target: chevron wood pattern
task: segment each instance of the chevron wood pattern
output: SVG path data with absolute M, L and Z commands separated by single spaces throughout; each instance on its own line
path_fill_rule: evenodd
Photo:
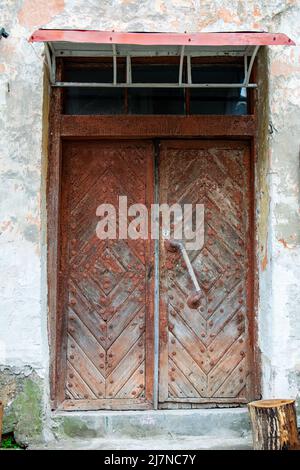
M 71 141 L 64 144 L 63 153 L 61 247 L 61 272 L 60 299 L 66 329 L 61 333 L 65 340 L 65 409 L 150 409 L 153 405 L 153 367 L 154 353 L 153 308 L 154 294 L 153 243 L 149 240 L 100 240 L 96 235 L 96 208 L 103 202 L 118 206 L 118 196 L 127 194 L 128 204 L 141 203 L 149 207 L 153 199 L 154 172 L 153 165 L 153 146 L 151 142 Z M 204 246 L 199 250 L 188 251 L 203 294 L 200 307 L 196 310 L 189 309 L 186 300 L 193 288 L 184 263 L 179 254 L 166 252 L 162 238 L 160 245 L 160 334 L 159 408 L 210 406 L 245 403 L 253 398 L 253 324 L 254 320 L 252 274 L 251 191 L 250 155 L 247 144 L 241 142 L 201 141 L 165 141 L 160 144 L 159 171 L 159 191 L 160 203 L 203 203 L 205 208 L 205 231 Z
M 128 204 L 141 203 L 149 206 L 152 201 L 152 163 L 153 151 L 151 142 L 71 142 L 64 145 L 62 205 L 63 214 L 62 233 L 62 268 L 65 274 L 64 314 L 66 318 L 66 363 L 65 396 L 67 402 L 78 404 L 83 409 L 101 408 L 128 409 L 135 407 L 149 407 L 152 401 L 153 375 L 153 354 L 152 301 L 153 293 L 152 278 L 148 275 L 152 260 L 152 245 L 150 240 L 100 240 L 95 233 L 99 219 L 96 215 L 96 208 L 104 202 L 118 207 L 118 196 L 128 196 Z
M 160 352 L 160 401 L 164 408 L 173 403 L 191 403 L 195 405 L 203 403 L 243 403 L 252 398 L 252 377 L 251 332 L 254 313 L 253 308 L 251 273 L 251 230 L 250 157 L 247 145 L 239 142 L 172 141 L 161 143 L 160 162 L 160 201 L 170 204 L 179 203 L 204 204 L 204 228 L 205 232 L 204 245 L 200 250 L 189 251 L 189 255 L 202 291 L 201 306 L 195 311 L 188 307 L 186 300 L 193 287 L 185 266 L 180 254 L 167 252 L 161 239 L 161 271 Z

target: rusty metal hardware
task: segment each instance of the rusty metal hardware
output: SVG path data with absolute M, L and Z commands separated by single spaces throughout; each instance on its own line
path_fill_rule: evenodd
M 200 305 L 202 295 L 200 291 L 194 293 L 192 293 L 188 296 L 187 301 L 187 305 L 192 309 L 197 309 Z
M 3 28 L 0 28 L 0 40 L 3 36 L 3 38 L 8 38 L 9 34 L 5 29 L 6 28 L 1 27 Z
M 182 242 L 169 239 L 165 239 L 165 247 L 167 251 L 173 252 L 180 251 L 181 254 L 186 265 L 187 269 L 195 288 L 195 292 L 191 293 L 188 297 L 187 301 L 187 305 L 192 309 L 197 309 L 200 305 L 201 298 L 202 296 L 200 287 L 193 268 L 184 245 Z

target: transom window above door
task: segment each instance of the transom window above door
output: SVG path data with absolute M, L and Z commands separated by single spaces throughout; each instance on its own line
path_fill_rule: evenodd
M 216 60 L 212 63 L 195 58 L 191 60 L 190 69 L 186 60 L 182 65 L 182 82 L 187 84 L 190 80 L 194 86 L 179 86 L 178 81 L 179 62 L 174 58 L 161 58 L 149 61 L 144 58 L 132 60 L 131 67 L 131 74 L 132 86 L 127 86 L 127 73 L 126 60 L 119 60 L 114 77 L 114 69 L 111 61 L 65 61 L 63 75 L 63 80 L 74 85 L 64 89 L 64 114 L 75 115 L 109 115 L 122 114 L 155 115 L 244 115 L 248 113 L 249 90 L 241 86 L 244 80 L 244 65 L 242 61 Z M 76 86 L 77 83 L 82 84 L 102 84 L 105 86 Z M 215 83 L 217 87 L 205 87 L 211 83 Z M 227 86 L 233 83 L 240 85 L 239 87 Z M 119 86 L 111 86 L 115 80 Z
M 61 29 L 57 30 L 39 29 L 31 35 L 29 42 L 45 42 L 45 57 L 49 74 L 49 81 L 52 87 L 65 88 L 64 99 L 64 114 L 86 114 L 184 115 L 199 114 L 237 115 L 250 114 L 252 106 L 249 106 L 247 90 L 257 88 L 257 83 L 252 81 L 252 69 L 260 46 L 281 45 L 296 45 L 293 41 L 282 33 L 251 32 L 151 33 Z M 63 76 L 57 73 L 57 58 L 63 59 L 67 61 Z M 70 64 L 78 59 L 77 65 Z

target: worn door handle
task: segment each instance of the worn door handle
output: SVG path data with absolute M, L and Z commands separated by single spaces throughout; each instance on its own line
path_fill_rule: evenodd
M 185 262 L 187 269 L 195 288 L 195 292 L 192 293 L 188 296 L 187 301 L 188 306 L 193 309 L 197 309 L 200 305 L 202 295 L 201 294 L 201 290 L 193 268 L 184 245 L 182 242 L 171 239 L 165 239 L 165 247 L 167 251 L 173 252 L 180 251 L 181 254 Z

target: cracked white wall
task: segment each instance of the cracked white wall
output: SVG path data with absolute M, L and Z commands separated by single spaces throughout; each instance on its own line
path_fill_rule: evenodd
M 273 1 L 203 0 L 105 0 L 101 2 L 94 0 L 3 0 L 0 6 L 1 25 L 10 33 L 9 38 L 0 40 L 0 251 L 0 339 L 2 346 L 1 366 L 15 366 L 20 369 L 30 366 L 46 378 L 48 367 L 46 253 L 45 177 L 46 155 L 43 149 L 43 66 L 42 45 L 28 43 L 27 39 L 34 30 L 40 27 L 136 31 L 212 31 L 263 30 L 285 32 L 300 45 L 300 6 L 297 0 Z M 258 223 L 258 255 L 260 276 L 259 325 L 259 345 L 262 351 L 263 396 L 299 396 L 300 377 L 300 328 L 299 314 L 300 292 L 299 284 L 300 270 L 299 175 L 300 103 L 300 47 L 273 47 L 268 51 L 269 106 L 268 113 L 274 134 L 268 136 L 266 182 L 268 197 L 260 199 L 257 211 Z

